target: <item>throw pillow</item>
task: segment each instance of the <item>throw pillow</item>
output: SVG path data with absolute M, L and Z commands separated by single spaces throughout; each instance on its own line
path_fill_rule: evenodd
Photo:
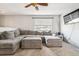
M 16 29 L 14 33 L 15 37 L 16 37 L 20 35 L 20 32 L 18 28 L 17 31 Z
M 1 34 L 3 35 L 5 39 L 14 39 L 15 38 L 14 31 L 5 31 Z
M 1 32 L 0 35 L 0 40 L 3 39 L 5 39 L 3 35 L 2 34 Z

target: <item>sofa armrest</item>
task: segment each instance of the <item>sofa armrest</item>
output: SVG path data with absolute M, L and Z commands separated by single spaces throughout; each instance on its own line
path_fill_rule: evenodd
M 10 48 L 8 49 L 14 48 L 16 44 L 20 43 L 20 40 L 18 39 L 12 39 L 14 40 L 10 39 L 5 39 L 7 40 L 0 40 L 0 48 Z

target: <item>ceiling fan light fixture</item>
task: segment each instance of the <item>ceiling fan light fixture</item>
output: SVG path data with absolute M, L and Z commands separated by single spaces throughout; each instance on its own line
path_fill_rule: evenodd
M 36 7 L 34 8 L 37 10 L 39 10 L 38 5 L 43 6 L 48 6 L 48 3 L 31 3 L 27 5 L 24 7 L 27 8 L 30 6 Z
M 36 10 L 39 10 L 38 6 L 35 6 Z

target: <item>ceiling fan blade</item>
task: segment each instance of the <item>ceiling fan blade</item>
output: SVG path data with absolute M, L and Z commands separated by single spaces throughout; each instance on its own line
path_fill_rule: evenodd
M 48 3 L 37 3 L 38 5 L 47 6 L 48 6 Z
M 32 3 L 27 5 L 24 7 L 26 8 L 32 5 Z

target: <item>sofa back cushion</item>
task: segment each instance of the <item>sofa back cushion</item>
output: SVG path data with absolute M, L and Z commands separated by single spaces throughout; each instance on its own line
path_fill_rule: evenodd
M 37 31 L 27 30 L 20 30 L 20 34 L 23 35 L 42 35 L 42 33 Z
M 41 32 L 37 31 L 27 30 L 20 30 L 20 34 L 23 35 L 52 35 L 52 32 L 50 31 L 46 32 L 46 31 Z
M 31 35 L 42 35 L 42 33 L 37 31 L 29 31 L 28 34 Z
M 20 35 L 28 35 L 28 30 L 20 30 Z
M 35 35 L 42 35 L 44 33 L 36 31 Z

